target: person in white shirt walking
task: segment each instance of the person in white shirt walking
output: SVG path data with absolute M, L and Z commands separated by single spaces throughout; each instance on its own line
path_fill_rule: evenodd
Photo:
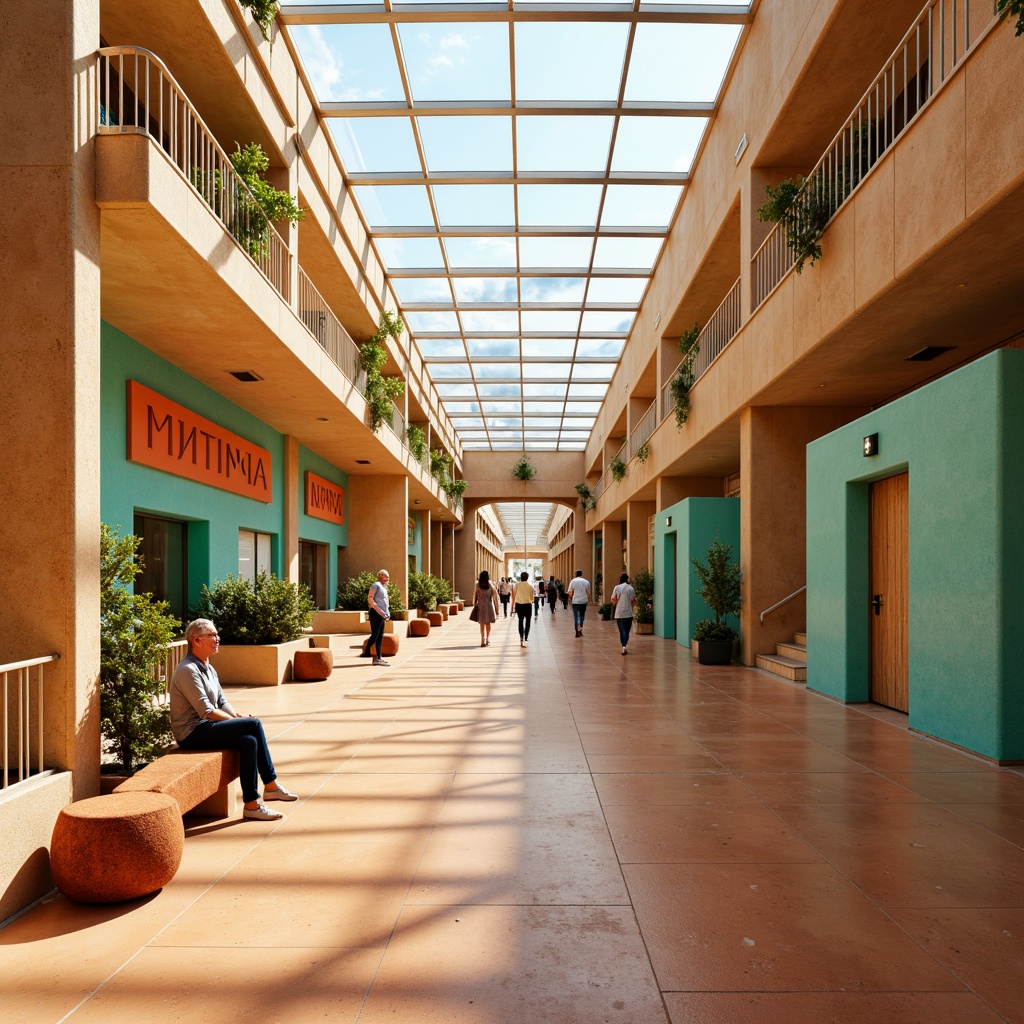
M 575 576 L 567 588 L 571 603 L 576 637 L 581 637 L 583 633 L 583 626 L 587 605 L 592 598 L 591 584 L 583 576 L 582 570 L 576 570 Z
M 633 617 L 635 606 L 637 600 L 635 590 L 629 582 L 628 573 L 622 572 L 619 583 L 614 589 L 611 596 L 611 603 L 613 607 L 613 617 L 618 628 L 622 655 L 626 656 L 629 636 L 633 622 Z

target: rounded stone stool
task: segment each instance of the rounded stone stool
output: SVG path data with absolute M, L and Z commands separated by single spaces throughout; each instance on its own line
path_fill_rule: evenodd
M 431 624 L 428 618 L 416 618 L 409 621 L 407 635 L 411 637 L 421 637 L 429 635 Z
M 460 611 L 464 610 L 465 606 L 465 602 L 462 600 L 457 601 L 457 610 Z
M 55 824 L 50 847 L 51 872 L 58 888 L 71 899 L 89 903 L 108 903 L 138 898 L 161 888 L 171 880 L 180 866 L 185 836 L 178 802 L 171 795 L 149 792 L 133 792 L 89 798 L 69 805 L 62 809 Z
M 444 617 L 440 611 L 432 611 L 427 613 L 427 621 L 431 627 L 440 627 L 443 623 Z
M 385 633 L 382 638 L 381 644 L 382 652 L 381 657 L 387 657 L 397 655 L 399 648 L 400 638 L 398 635 Z M 368 636 L 363 643 L 362 650 L 363 656 L 368 656 L 368 651 L 370 639 Z
M 322 681 L 327 679 L 332 675 L 334 659 L 333 652 L 330 648 L 312 648 L 307 650 L 296 651 L 293 660 L 293 678 L 298 681 Z
M 453 603 L 448 605 L 448 609 L 449 617 L 457 616 L 459 613 L 460 607 L 458 603 Z
M 447 621 L 449 617 L 450 610 L 448 604 L 439 604 L 437 607 L 437 611 L 441 614 L 443 621 Z

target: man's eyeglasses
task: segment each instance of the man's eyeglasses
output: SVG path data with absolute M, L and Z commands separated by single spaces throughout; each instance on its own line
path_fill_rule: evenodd
M 200 638 L 214 638 L 219 639 L 219 634 L 215 632 L 211 633 L 199 634 Z

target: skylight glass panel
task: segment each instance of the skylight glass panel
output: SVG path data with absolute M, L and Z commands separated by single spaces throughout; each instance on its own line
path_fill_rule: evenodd
M 574 383 L 569 386 L 568 393 L 569 399 L 584 399 L 603 400 L 608 390 L 608 383 L 590 381 L 585 383 L 578 384 Z
M 707 118 L 658 116 L 624 116 L 620 118 L 612 162 L 612 171 L 652 171 L 668 173 L 688 173 L 707 122 Z
M 592 227 L 596 224 L 602 189 L 597 185 L 519 185 L 518 190 L 519 224 L 536 226 L 561 225 L 584 227 Z
M 570 100 L 614 101 L 617 97 L 628 32 L 627 24 L 538 22 L 534 23 L 518 23 L 514 26 L 517 101 Z
M 608 185 L 601 220 L 601 227 L 635 227 L 646 226 L 667 229 L 682 191 L 682 187 L 653 185 Z
M 483 278 L 455 278 L 453 282 L 459 303 L 476 303 L 515 302 L 519 300 L 516 278 Z
M 519 332 L 519 314 L 514 310 L 502 311 L 465 311 L 461 313 L 463 326 L 467 333 L 506 333 Z
M 479 383 L 477 387 L 481 398 L 496 398 L 500 397 L 515 398 L 521 396 L 521 386 L 519 383 L 489 384 Z
M 327 124 L 336 143 L 344 165 L 349 173 L 384 171 L 420 172 L 421 165 L 409 119 L 393 117 L 367 117 L 363 118 L 328 118 Z
M 602 237 L 597 240 L 594 252 L 593 268 L 633 268 L 649 270 L 653 267 L 663 243 L 660 238 Z M 607 217 L 607 202 L 604 216 Z
M 512 172 L 512 145 L 511 118 L 502 117 L 450 116 L 417 117 L 417 122 L 424 149 L 428 173 L 454 172 Z
M 479 414 L 481 410 L 478 403 L 472 402 L 445 402 L 445 409 L 449 417 L 458 415 Z
M 553 116 L 521 116 L 516 118 L 517 146 L 517 165 L 520 172 L 561 172 L 582 171 L 603 172 L 607 170 L 613 118 L 597 116 Z
M 740 32 L 740 25 L 712 24 L 641 24 L 636 27 L 624 98 L 628 101 L 712 102 L 716 98 Z
M 454 429 L 483 429 L 485 424 L 483 418 L 479 417 L 452 417 L 451 422 Z
M 555 302 L 577 304 L 582 304 L 586 278 L 523 278 L 521 282 L 522 302 Z
M 389 26 L 383 24 L 294 25 L 289 28 L 318 101 L 372 101 L 403 100 L 405 96 Z
M 379 253 L 386 266 L 392 270 L 412 268 L 444 270 L 444 266 L 440 244 L 436 238 L 377 238 L 376 242 Z
M 647 285 L 647 278 L 592 278 L 587 289 L 587 304 L 600 303 L 629 303 L 638 304 Z
M 403 303 L 441 303 L 452 305 L 451 289 L 447 278 L 398 278 L 391 280 L 392 287 L 399 301 Z
M 449 237 L 444 239 L 444 246 L 451 268 L 506 268 L 514 270 L 516 266 L 516 245 L 514 237 Z
M 567 390 L 566 384 L 549 383 L 523 383 L 523 395 L 528 398 L 551 397 L 565 398 Z
M 528 401 L 524 402 L 524 411 L 528 413 L 546 415 L 550 415 L 554 413 L 560 413 L 564 402 L 560 399 L 547 401 Z
M 517 402 L 484 402 L 482 411 L 487 415 L 498 416 L 519 415 L 521 412 L 521 404 Z
M 447 226 L 495 226 L 512 225 L 514 221 L 513 190 L 512 185 L 438 185 L 432 187 L 440 223 Z
M 379 186 L 360 185 L 354 187 L 353 191 L 372 229 L 403 226 L 424 227 L 433 227 L 434 222 L 430 207 L 426 187 L 417 185 Z
M 532 236 L 519 238 L 520 265 L 524 269 L 530 268 L 553 267 L 576 268 L 583 270 L 589 267 L 593 242 L 591 238 L 581 237 Z
M 523 333 L 543 334 L 562 333 L 570 332 L 575 333 L 580 323 L 580 313 L 574 311 L 524 310 L 521 315 Z
M 474 375 L 478 380 L 519 379 L 519 365 L 515 363 L 491 363 L 473 362 L 473 369 Z
M 552 363 L 524 362 L 522 368 L 523 379 L 551 380 L 553 381 L 562 380 L 568 381 L 572 371 L 572 363 Z
M 472 97 L 482 100 L 499 101 L 510 99 L 508 27 L 500 23 L 442 23 L 415 23 L 400 25 L 398 29 L 409 77 L 411 91 L 415 102 L 457 100 Z
M 438 394 L 442 398 L 464 398 L 475 397 L 476 391 L 472 384 L 450 383 L 440 381 L 435 383 L 435 388 Z
M 571 358 L 574 352 L 576 343 L 574 338 L 542 338 L 538 339 L 524 338 L 522 342 L 522 353 L 524 357 L 535 356 L 543 357 L 545 356 Z
M 468 363 L 451 363 L 431 362 L 429 365 L 431 375 L 434 380 L 457 379 L 472 379 L 472 375 Z
M 626 340 L 622 338 L 614 339 L 602 339 L 580 338 L 577 350 L 577 357 L 591 357 L 595 358 L 602 357 L 617 360 L 620 356 Z
M 519 354 L 519 344 L 517 340 L 511 339 L 486 339 L 468 338 L 466 345 L 471 358 L 493 356 L 498 356 L 518 358 Z
M 561 426 L 561 417 L 542 417 L 534 416 L 529 418 L 527 426 L 531 428 L 557 428 Z
M 616 333 L 628 333 L 635 314 L 624 312 L 596 311 L 585 311 L 582 316 L 581 331 L 587 333 L 607 332 Z
M 458 322 L 455 313 L 439 312 L 412 312 L 405 314 L 404 318 L 407 325 L 414 335 L 418 335 L 422 333 L 440 333 L 447 334 L 458 333 Z
M 610 381 L 618 364 L 613 363 L 603 364 L 593 364 L 576 362 L 574 366 L 572 378 L 574 383 L 584 380 L 601 380 Z
M 460 358 L 465 356 L 465 349 L 460 338 L 442 338 L 436 339 L 426 338 L 417 340 L 417 344 L 424 359 L 439 358 Z
M 565 416 L 596 416 L 600 410 L 600 402 L 587 402 L 573 401 L 566 404 L 565 411 Z

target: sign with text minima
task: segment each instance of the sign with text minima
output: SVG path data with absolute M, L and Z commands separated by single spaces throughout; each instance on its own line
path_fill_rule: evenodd
M 344 507 L 345 492 L 342 487 L 308 470 L 305 474 L 305 511 L 308 516 L 343 525 L 345 524 Z
M 271 482 L 272 478 L 271 453 L 133 380 L 127 381 L 127 457 L 130 461 L 267 503 L 272 503 Z

